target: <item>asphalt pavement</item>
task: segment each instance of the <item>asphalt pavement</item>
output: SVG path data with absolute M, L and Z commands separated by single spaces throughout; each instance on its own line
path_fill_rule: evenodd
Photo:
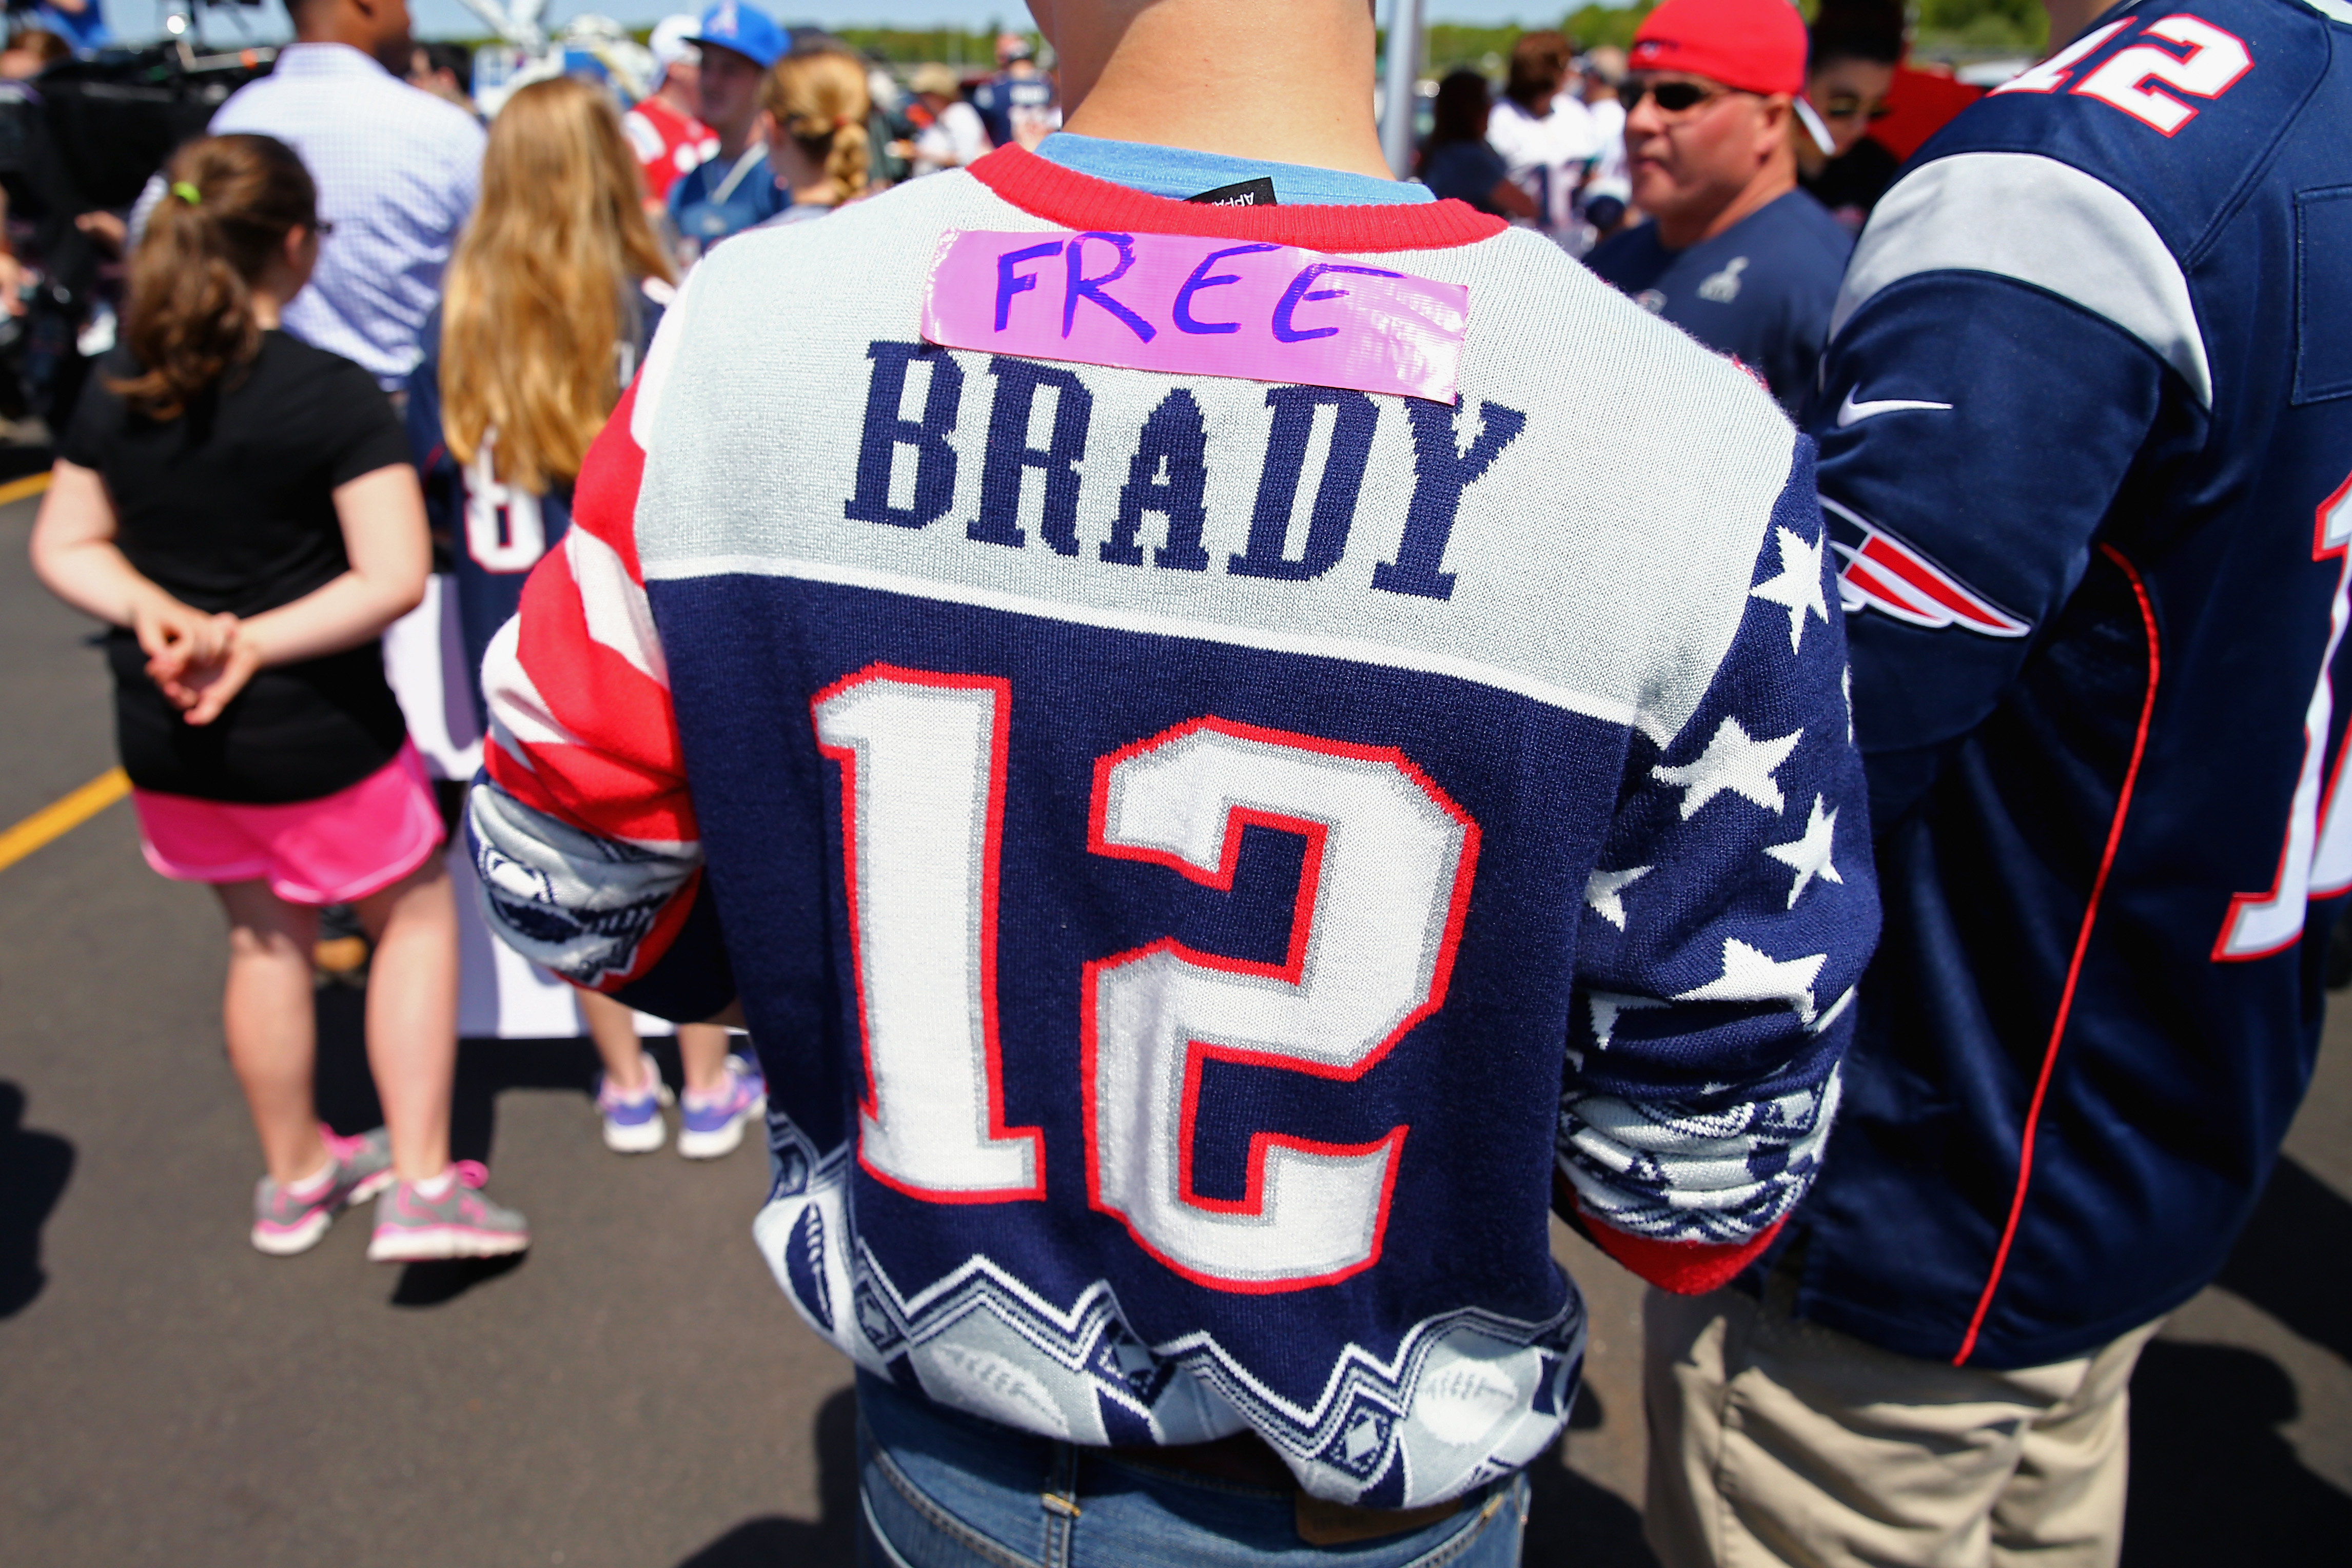
M 364 1219 L 345 1219 L 316 1251 L 289 1261 L 262 1258 L 244 1237 L 258 1155 L 219 1040 L 220 921 L 208 892 L 157 879 L 141 861 L 129 806 L 120 804 L 0 873 L 0 1561 L 13 1567 L 515 1565 L 828 1568 L 851 1563 L 853 1415 L 848 1365 L 800 1323 L 768 1277 L 748 1234 L 766 1175 L 756 1142 L 711 1164 L 605 1152 L 587 1095 L 594 1059 L 585 1042 L 467 1042 L 460 1058 L 458 1152 L 490 1162 L 493 1194 L 530 1215 L 536 1246 L 521 1262 L 383 1268 L 363 1261 Z M 2352 1073 L 2351 1005 L 2332 1017 L 2319 1079 L 2262 1208 L 2221 1282 L 2179 1311 L 2147 1355 L 2136 1385 L 2128 1568 L 2341 1561 L 2352 1525 Z M 34 501 L 0 509 L 0 829 L 113 765 L 106 678 L 86 622 L 47 599 L 24 563 Z M 1565 1444 L 1538 1464 L 1530 1565 L 1642 1566 L 1638 1286 L 1564 1235 L 1559 1247 L 1593 1306 L 1589 1391 Z M 321 1113 L 346 1131 L 375 1124 L 352 990 L 321 991 Z

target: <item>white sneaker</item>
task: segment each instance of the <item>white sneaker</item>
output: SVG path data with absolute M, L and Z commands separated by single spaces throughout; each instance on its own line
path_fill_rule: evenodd
M 688 1159 L 716 1159 L 730 1152 L 741 1143 L 745 1124 L 764 1113 L 766 1103 L 764 1081 L 759 1068 L 740 1057 L 730 1054 L 725 1062 L 727 1079 L 724 1087 L 708 1096 L 688 1092 L 681 1104 L 678 1152 Z

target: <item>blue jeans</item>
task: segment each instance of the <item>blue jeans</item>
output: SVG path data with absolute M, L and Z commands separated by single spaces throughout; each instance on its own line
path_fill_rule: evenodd
M 1517 1568 L 1528 1504 L 1524 1476 L 1498 1481 L 1445 1518 L 1410 1531 L 1343 1546 L 1310 1546 L 1297 1532 L 1295 1494 L 1171 1470 L 1022 1432 L 940 1406 L 862 1372 L 858 1377 L 861 1568 L 1304 1568 L 1328 1563 L 1358 1568 Z

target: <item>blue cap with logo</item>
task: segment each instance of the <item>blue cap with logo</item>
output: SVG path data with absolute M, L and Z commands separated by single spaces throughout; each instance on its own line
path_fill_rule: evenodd
M 789 36 L 772 17 L 751 5 L 739 4 L 737 0 L 723 0 L 705 12 L 692 41 L 700 46 L 717 46 L 747 57 L 763 69 L 772 66 L 790 47 Z

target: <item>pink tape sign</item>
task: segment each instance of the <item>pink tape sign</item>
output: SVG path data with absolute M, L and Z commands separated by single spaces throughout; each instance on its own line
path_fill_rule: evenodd
M 922 329 L 925 339 L 948 347 L 1167 373 L 1341 387 L 1454 404 L 1468 312 L 1468 289 L 1292 247 L 1177 234 L 954 231 L 944 234 L 929 276 Z

